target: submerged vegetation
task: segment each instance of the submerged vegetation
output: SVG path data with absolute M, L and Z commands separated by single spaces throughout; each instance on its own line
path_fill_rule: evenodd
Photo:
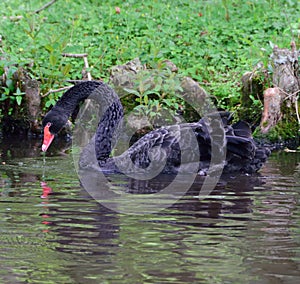
M 88 53 L 89 70 L 94 79 L 108 80 L 112 66 L 124 63 L 138 57 L 147 66 L 156 68 L 166 59 L 170 60 L 178 67 L 179 76 L 189 76 L 198 82 L 210 94 L 215 97 L 218 107 L 232 111 L 239 110 L 241 99 L 241 77 L 244 72 L 253 70 L 259 62 L 269 74 L 273 72 L 269 64 L 269 57 L 272 52 L 272 45 L 276 44 L 281 47 L 288 47 L 292 39 L 300 47 L 300 35 L 299 4 L 297 0 L 251 0 L 247 1 L 235 0 L 215 0 L 199 1 L 181 0 L 169 1 L 165 0 L 127 1 L 103 1 L 91 0 L 82 2 L 78 0 L 56 1 L 44 10 L 36 11 L 48 1 L 36 0 L 27 1 L 13 0 L 5 0 L 0 3 L 2 13 L 0 18 L 1 32 L 0 75 L 5 75 L 0 97 L 1 105 L 0 116 L 13 115 L 17 106 L 21 106 L 23 95 L 17 84 L 13 84 L 13 74 L 19 66 L 23 67 L 29 72 L 31 77 L 40 81 L 41 96 L 51 89 L 63 87 L 68 79 L 82 79 L 83 60 L 77 58 L 63 57 L 61 53 Z M 155 105 L 160 100 L 164 100 L 163 106 L 180 104 L 173 97 L 165 95 L 168 90 L 163 90 L 164 97 L 154 96 L 154 100 L 149 100 L 148 96 L 137 94 L 136 105 L 144 109 L 147 104 Z M 42 105 L 45 111 L 55 103 L 61 93 L 52 93 L 42 98 Z M 251 116 L 256 117 L 260 114 L 262 107 L 261 97 L 253 97 Z M 265 87 L 269 87 L 270 81 L 262 77 Z

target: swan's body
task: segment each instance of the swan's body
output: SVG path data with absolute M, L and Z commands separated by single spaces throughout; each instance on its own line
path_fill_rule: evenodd
M 44 141 L 42 150 L 46 151 L 54 137 L 67 122 L 68 118 L 74 113 L 80 102 L 89 97 L 100 101 L 102 116 L 92 143 L 84 149 L 80 161 L 80 167 L 85 168 L 96 164 L 90 161 L 90 156 L 95 156 L 100 168 L 120 172 L 132 173 L 142 171 L 151 170 L 159 168 L 163 172 L 172 173 L 177 172 L 179 168 L 186 167 L 187 172 L 191 164 L 194 172 L 196 166 L 197 171 L 206 173 L 213 155 L 226 156 L 224 172 L 239 172 L 252 173 L 258 171 L 266 160 L 269 154 L 267 149 L 257 147 L 251 135 L 251 131 L 246 123 L 240 122 L 232 126 L 226 124 L 226 120 L 215 120 L 213 127 L 219 129 L 215 134 L 209 131 L 206 119 L 202 119 L 198 122 L 181 124 L 159 128 L 148 133 L 131 146 L 125 153 L 110 159 L 114 138 L 114 133 L 117 132 L 123 117 L 123 108 L 117 95 L 111 88 L 102 82 L 87 81 L 74 86 L 66 92 L 52 109 L 48 112 L 43 120 L 44 132 Z

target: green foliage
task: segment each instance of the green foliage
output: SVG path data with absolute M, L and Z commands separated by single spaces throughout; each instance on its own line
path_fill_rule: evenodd
M 293 121 L 292 122 L 285 120 L 281 120 L 283 121 L 279 121 L 277 125 L 271 128 L 270 131 L 266 134 L 262 134 L 260 133 L 258 127 L 257 129 L 254 133 L 255 138 L 265 139 L 269 140 L 271 142 L 286 141 L 296 139 L 299 141 L 300 137 L 299 129 L 299 125 L 297 122 Z
M 179 68 L 181 75 L 189 76 L 197 80 L 211 94 L 215 96 L 220 107 L 233 110 L 239 107 L 240 91 L 240 78 L 243 73 L 252 69 L 259 62 L 263 62 L 265 69 L 268 64 L 268 57 L 272 50 L 269 41 L 286 48 L 293 38 L 299 47 L 299 6 L 297 0 L 261 1 L 222 0 L 200 1 L 181 0 L 169 1 L 138 1 L 134 0 L 124 1 L 87 1 L 83 2 L 78 0 L 58 1 L 37 15 L 31 12 L 46 4 L 43 0 L 20 1 L 21 0 L 1 1 L 0 7 L 3 15 L 0 19 L 2 42 L 2 49 L 13 57 L 13 61 L 19 65 L 28 65 L 33 76 L 41 81 L 42 93 L 62 85 L 66 79 L 80 79 L 83 63 L 81 59 L 61 57 L 61 53 L 88 53 L 91 73 L 95 79 L 109 77 L 109 68 L 116 64 L 121 64 L 138 57 L 145 63 L 150 64 L 167 59 L 172 60 Z M 172 92 L 166 95 L 162 85 L 159 90 L 145 85 L 136 95 L 136 107 L 144 110 L 148 105 L 150 114 L 156 116 L 158 108 L 173 105 Z M 44 99 L 46 109 L 55 102 L 58 96 L 54 95 Z M 20 15 L 24 18 L 17 20 L 11 20 L 7 17 Z M 116 13 L 115 6 L 120 6 L 120 13 Z M 1 96 L 5 96 L 5 89 Z M 260 103 L 254 98 L 255 103 Z
M 18 67 L 16 67 L 17 63 L 10 58 L 4 56 L 0 61 L 0 67 L 2 74 L 3 79 L 5 79 L 4 85 L 1 90 L 0 102 L 6 105 L 0 109 L 0 114 L 5 115 L 12 115 L 20 110 L 23 98 L 24 92 L 22 92 L 18 86 L 17 88 L 14 79 L 14 74 L 18 71 Z
M 17 88 L 15 93 L 13 94 L 15 97 L 16 102 L 18 106 L 20 106 L 22 101 L 22 96 L 26 93 L 22 92 L 21 91 L 19 88 Z
M 167 124 L 173 121 L 172 117 L 173 117 L 177 110 L 179 110 L 184 101 L 178 96 L 178 92 L 182 91 L 180 80 L 180 76 L 166 68 L 159 69 L 163 66 L 156 66 L 156 69 L 139 72 L 133 89 L 125 89 L 128 93 L 133 95 L 136 103 L 130 108 L 138 116 L 146 116 L 152 124 L 157 124 L 159 119 L 159 124 Z

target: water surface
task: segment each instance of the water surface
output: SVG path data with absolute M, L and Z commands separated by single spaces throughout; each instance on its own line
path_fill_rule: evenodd
M 46 164 L 40 153 L 41 140 L 2 139 L 0 146 L 0 186 L 0 283 L 276 283 L 300 283 L 300 208 L 299 203 L 300 153 L 280 151 L 273 154 L 258 176 L 232 176 L 221 179 L 215 189 L 208 198 L 199 201 L 197 194 L 204 178 L 198 177 L 189 192 L 172 206 L 155 214 L 137 215 L 122 214 L 108 209 L 93 199 L 85 189 L 80 186 L 71 155 L 63 152 L 55 151 L 46 157 Z M 111 177 L 116 191 L 125 192 L 134 185 L 135 190 L 143 190 L 143 183 L 135 183 L 126 177 L 119 175 Z M 151 189 L 169 182 L 168 177 L 161 177 L 146 186 Z

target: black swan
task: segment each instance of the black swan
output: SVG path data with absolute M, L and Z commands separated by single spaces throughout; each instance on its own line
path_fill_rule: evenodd
M 210 126 L 207 123 L 207 119 L 202 119 L 198 122 L 180 124 L 162 127 L 152 131 L 142 137 L 121 155 L 112 158 L 111 153 L 114 146 L 115 137 L 123 120 L 123 108 L 118 96 L 113 89 L 104 83 L 96 81 L 85 81 L 74 86 L 67 91 L 63 95 L 53 108 L 46 114 L 43 120 L 44 136 L 42 151 L 46 152 L 54 137 L 63 127 L 67 122 L 69 117 L 75 113 L 80 103 L 90 97 L 101 103 L 102 115 L 91 147 L 86 147 L 81 154 L 80 167 L 88 167 L 91 155 L 95 156 L 98 170 L 110 169 L 114 172 L 134 172 L 140 169 L 144 171 L 158 166 L 163 173 L 176 173 L 180 167 L 192 164 L 192 170 L 205 175 L 209 167 L 213 154 L 225 158 L 219 162 L 224 172 L 231 173 L 233 172 L 248 173 L 258 172 L 271 152 L 267 148 L 258 147 L 253 139 L 249 125 L 242 121 L 232 125 L 227 125 L 228 115 L 223 113 L 223 119 L 217 119 L 211 123 L 213 128 L 220 129 L 215 134 L 209 130 Z M 215 150 L 212 154 L 213 145 Z

